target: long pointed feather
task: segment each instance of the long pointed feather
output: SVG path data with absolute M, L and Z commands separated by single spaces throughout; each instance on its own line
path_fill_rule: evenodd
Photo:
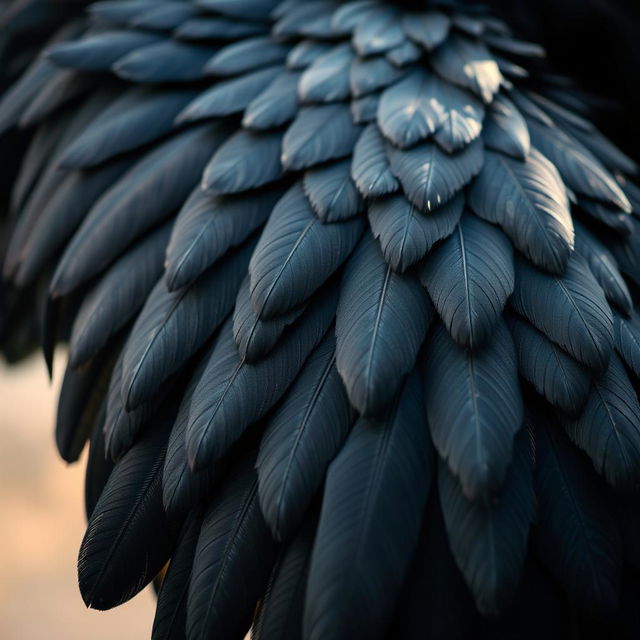
M 399 398 L 380 421 L 359 420 L 340 453 L 329 468 L 319 525 L 311 561 L 304 615 L 304 637 L 312 639 L 328 638 L 345 639 L 359 635 L 380 638 L 389 623 L 416 545 L 432 477 L 432 453 L 427 430 L 419 376 L 414 372 L 407 380 Z
M 346 259 L 356 244 L 365 226 L 362 217 L 343 222 L 323 224 L 316 216 L 305 195 L 302 183 L 296 183 L 276 205 L 259 241 L 249 266 L 251 281 L 251 298 L 257 315 L 266 320 L 290 311 L 304 303 L 338 268 Z
M 485 615 L 495 615 L 503 611 L 515 595 L 525 560 L 529 530 L 534 514 L 534 497 L 531 454 L 528 442 L 521 436 L 517 441 L 514 458 L 501 496 L 494 503 L 470 502 L 445 463 L 439 465 L 438 484 L 443 513 L 450 544 L 456 563 L 462 572 L 475 600 L 478 610 Z
M 366 234 L 345 269 L 336 319 L 336 360 L 337 368 L 345 384 L 351 403 L 362 414 L 373 414 L 385 409 L 401 385 L 402 377 L 412 369 L 419 349 L 431 320 L 433 312 L 426 293 L 414 275 L 397 275 L 385 261 L 378 245 L 371 234 Z
M 257 461 L 260 505 L 265 518 L 277 540 L 286 540 L 300 523 L 306 510 L 322 483 L 327 467 L 345 439 L 353 419 L 353 413 L 341 380 L 335 367 L 335 338 L 329 334 L 310 356 L 302 372 L 290 389 L 275 413 L 267 422 Z
M 506 301 L 513 291 L 514 282 L 513 252 L 510 242 L 499 230 L 471 214 L 463 215 L 461 222 L 451 236 L 430 253 L 422 268 L 420 277 L 451 336 L 462 346 L 474 349 L 481 345 L 490 335 L 503 310 Z
M 264 416 L 275 404 L 293 381 L 307 356 L 320 340 L 327 329 L 335 313 L 335 296 L 332 289 L 320 296 L 289 331 L 287 337 L 264 359 L 254 364 L 249 364 L 242 360 L 237 350 L 233 336 L 231 319 L 225 324 L 193 396 L 187 430 L 187 452 L 191 467 L 197 470 L 220 458 L 242 434 L 248 425 Z

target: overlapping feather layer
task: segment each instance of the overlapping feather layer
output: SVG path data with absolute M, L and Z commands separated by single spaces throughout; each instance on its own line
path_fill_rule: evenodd
M 640 191 L 631 181 L 637 166 L 602 136 L 588 119 L 590 104 L 578 91 L 540 73 L 542 49 L 512 37 L 508 26 L 481 8 L 435 0 L 415 12 L 380 0 L 235 0 L 124 0 L 93 3 L 86 16 L 57 35 L 0 102 L 1 129 L 23 128 L 32 137 L 13 193 L 14 225 L 2 267 L 16 318 L 30 311 L 37 292 L 46 299 L 45 346 L 70 337 L 70 360 L 60 400 L 56 440 L 65 459 L 76 459 L 86 439 L 93 441 L 87 481 L 91 518 L 79 565 L 81 590 L 90 606 L 109 607 L 136 593 L 171 558 L 159 599 L 153 638 L 241 638 L 255 618 L 254 637 L 268 640 L 366 638 L 464 637 L 484 615 L 487 633 L 520 633 L 525 616 L 558 587 L 567 595 L 557 612 L 578 625 L 585 612 L 611 617 L 628 596 L 633 555 L 622 542 L 638 521 L 640 473 L 640 320 L 634 308 L 640 279 Z M 117 460 L 113 472 L 100 453 L 101 447 Z

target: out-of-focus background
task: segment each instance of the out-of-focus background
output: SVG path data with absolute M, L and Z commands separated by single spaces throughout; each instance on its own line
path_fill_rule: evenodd
M 0 359 L 0 639 L 5 640 L 41 640 L 45 638 L 72 640 L 142 639 L 150 637 L 155 602 L 149 588 L 128 603 L 108 613 L 85 609 L 76 584 L 76 558 L 85 528 L 83 505 L 84 457 L 77 465 L 68 466 L 56 454 L 53 431 L 57 395 L 61 381 L 64 357 L 58 357 L 54 382 L 50 385 L 42 358 L 36 354 L 20 365 L 9 367 Z

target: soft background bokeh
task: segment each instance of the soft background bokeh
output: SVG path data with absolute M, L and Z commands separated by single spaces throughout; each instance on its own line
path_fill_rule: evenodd
M 42 358 L 36 355 L 18 366 L 8 367 L 0 359 L 0 640 L 41 640 L 45 638 L 72 640 L 142 639 L 150 637 L 155 598 L 148 589 L 124 606 L 109 612 L 97 612 L 85 608 L 77 588 L 75 562 L 85 527 L 83 506 L 84 458 L 76 465 L 68 466 L 57 457 L 53 437 L 53 422 L 64 357 L 58 357 L 54 384 L 49 383 Z

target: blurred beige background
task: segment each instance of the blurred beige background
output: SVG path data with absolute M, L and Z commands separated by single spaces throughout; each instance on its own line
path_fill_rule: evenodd
M 68 466 L 57 457 L 53 436 L 56 400 L 63 369 L 64 356 L 58 354 L 54 384 L 50 385 L 42 358 L 37 354 L 21 365 L 9 368 L 0 359 L 0 640 L 41 640 L 45 638 L 72 640 L 142 639 L 150 637 L 154 606 L 154 597 L 149 588 L 122 607 L 104 613 L 85 609 L 76 585 L 76 557 L 85 527 L 83 504 L 84 458 L 76 465 Z

